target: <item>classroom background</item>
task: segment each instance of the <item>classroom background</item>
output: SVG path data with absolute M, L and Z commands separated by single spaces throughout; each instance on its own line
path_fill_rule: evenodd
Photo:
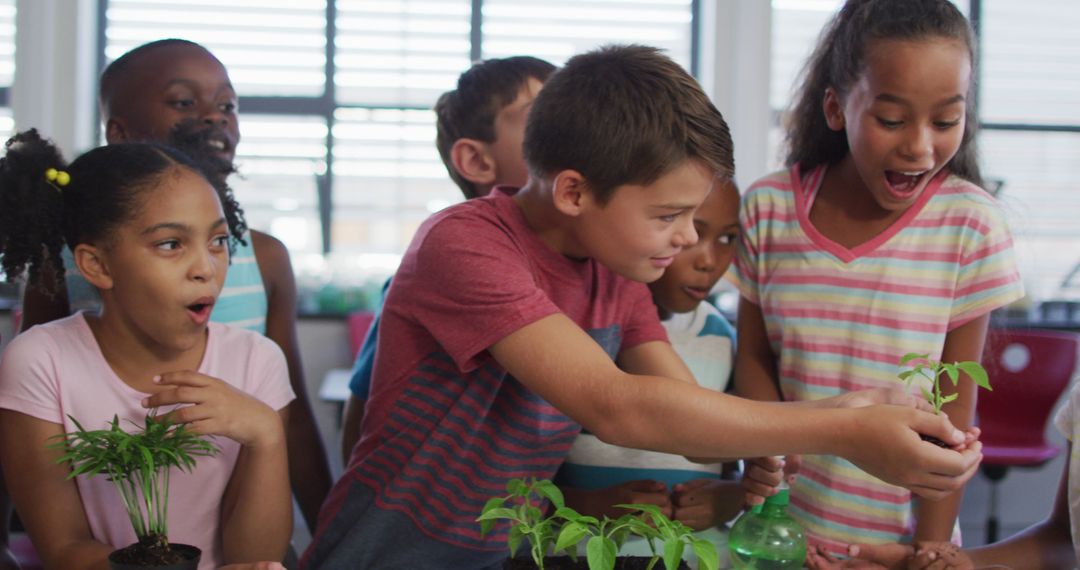
M 105 64 L 132 47 L 156 39 L 176 36 L 202 43 L 224 62 L 240 95 L 242 138 L 237 157 L 241 175 L 230 179 L 251 226 L 276 236 L 289 247 L 300 293 L 299 334 L 308 387 L 328 450 L 337 450 L 340 384 L 384 278 L 392 273 L 418 224 L 429 214 L 462 199 L 437 156 L 432 103 L 474 59 L 532 54 L 559 65 L 572 55 L 605 43 L 642 43 L 660 47 L 698 78 L 732 127 L 740 188 L 779 166 L 780 126 L 795 78 L 822 25 L 841 4 L 841 0 L 219 0 L 0 0 L 0 134 L 36 126 L 70 157 L 103 141 L 96 104 L 96 79 Z M 1008 213 L 1028 297 L 995 315 L 995 324 L 1080 331 L 1080 199 L 1074 171 L 1080 155 L 1080 4 L 1072 0 L 954 0 L 974 24 L 979 38 L 977 89 L 983 170 Z M 1012 469 L 1000 487 L 1001 536 L 1008 536 L 1048 513 L 1064 458 L 1059 456 L 1039 469 Z M 960 518 L 966 545 L 983 543 L 989 483 L 979 475 L 968 486 Z M 17 287 L 0 287 L 0 339 L 10 340 L 18 314 Z M 722 310 L 735 307 L 732 290 L 716 291 Z M 296 546 L 303 548 L 306 530 L 297 528 Z M 1050 428 L 1051 441 L 1062 441 Z

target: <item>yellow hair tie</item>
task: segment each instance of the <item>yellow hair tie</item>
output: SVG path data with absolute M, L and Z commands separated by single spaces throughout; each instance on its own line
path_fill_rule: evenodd
M 70 176 L 67 172 L 53 168 L 48 168 L 45 172 L 46 179 L 55 186 L 59 187 L 66 186 L 70 183 Z

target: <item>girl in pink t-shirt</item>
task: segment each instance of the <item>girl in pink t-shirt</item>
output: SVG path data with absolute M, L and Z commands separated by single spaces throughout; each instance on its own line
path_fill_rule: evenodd
M 293 397 L 281 350 L 256 333 L 207 323 L 228 269 L 230 232 L 217 193 L 189 158 L 166 147 L 144 144 L 111 145 L 89 151 L 66 168 L 56 149 L 32 130 L 9 139 L 0 169 L 0 266 L 10 280 L 29 268 L 30 283 L 49 276 L 64 244 L 71 249 L 79 272 L 102 293 L 101 313 L 83 313 L 34 328 L 13 340 L 0 360 L 0 456 L 7 485 L 30 536 L 47 567 L 79 568 L 100 567 L 110 552 L 136 541 L 117 491 L 103 476 L 69 478 L 70 467 L 55 463 L 61 451 L 47 447 L 53 437 L 73 429 L 73 418 L 89 429 L 100 429 L 116 413 L 124 420 L 140 421 L 149 408 L 162 407 L 197 433 L 214 435 L 221 454 L 200 460 L 192 473 L 173 472 L 170 481 L 169 537 L 174 542 L 193 544 L 204 550 L 199 569 L 283 558 L 293 526 L 283 423 L 284 407 Z

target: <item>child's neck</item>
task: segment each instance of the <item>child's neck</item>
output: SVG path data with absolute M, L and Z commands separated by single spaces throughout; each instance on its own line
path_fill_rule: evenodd
M 892 211 L 883 209 L 875 200 L 863 181 L 850 154 L 840 162 L 829 167 L 813 202 L 808 217 L 813 226 L 823 235 L 834 242 L 849 249 L 856 247 L 871 240 L 886 230 L 904 214 L 905 210 Z
M 183 348 L 164 345 L 137 330 L 115 313 L 106 313 L 104 307 L 100 315 L 85 314 L 85 317 L 106 362 L 118 377 L 131 387 L 142 392 L 155 392 L 161 389 L 151 380 L 154 376 L 168 372 L 184 370 L 198 370 L 206 349 L 207 336 L 205 332 L 192 346 Z
M 588 252 L 581 247 L 567 229 L 567 217 L 556 209 L 552 201 L 551 188 L 531 178 L 527 184 L 514 194 L 513 198 L 520 209 L 528 226 L 540 239 L 557 252 L 570 258 L 579 260 L 589 258 Z

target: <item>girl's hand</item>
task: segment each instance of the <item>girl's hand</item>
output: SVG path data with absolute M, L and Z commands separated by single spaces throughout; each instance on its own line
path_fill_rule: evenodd
M 674 486 L 672 496 L 674 511 L 673 519 L 679 521 L 697 531 L 714 527 L 729 521 L 742 510 L 743 489 L 733 481 L 726 481 L 716 478 L 699 478 Z
M 843 408 L 855 408 L 876 405 L 895 405 L 909 407 L 914 407 L 922 411 L 932 412 L 933 408 L 924 398 L 909 394 L 901 385 L 895 386 L 867 389 L 846 393 L 826 400 L 836 407 Z
M 915 545 L 915 554 L 908 566 L 910 570 L 970 570 L 975 567 L 973 561 L 957 546 L 949 542 L 920 542 Z
M 778 488 L 785 478 L 785 461 L 778 457 L 765 456 L 756 458 L 746 459 L 744 463 L 745 471 L 741 481 L 741 485 L 746 495 L 745 504 L 751 506 L 763 503 L 766 497 L 776 494 Z
M 247 447 L 264 447 L 284 444 L 284 429 L 279 415 L 264 403 L 218 379 L 192 371 L 179 371 L 162 374 L 154 379 L 155 383 L 171 388 L 154 394 L 144 399 L 142 405 L 147 408 L 185 404 L 193 404 L 175 409 L 167 414 L 173 422 L 188 424 L 193 432 L 206 435 L 216 435 L 230 438 Z
M 821 547 L 812 548 L 808 550 L 806 566 L 812 570 L 836 570 L 840 569 L 863 570 L 902 570 L 907 567 L 908 562 L 913 554 L 912 546 L 895 543 L 872 545 L 851 545 L 848 550 L 849 558 L 839 559 Z

